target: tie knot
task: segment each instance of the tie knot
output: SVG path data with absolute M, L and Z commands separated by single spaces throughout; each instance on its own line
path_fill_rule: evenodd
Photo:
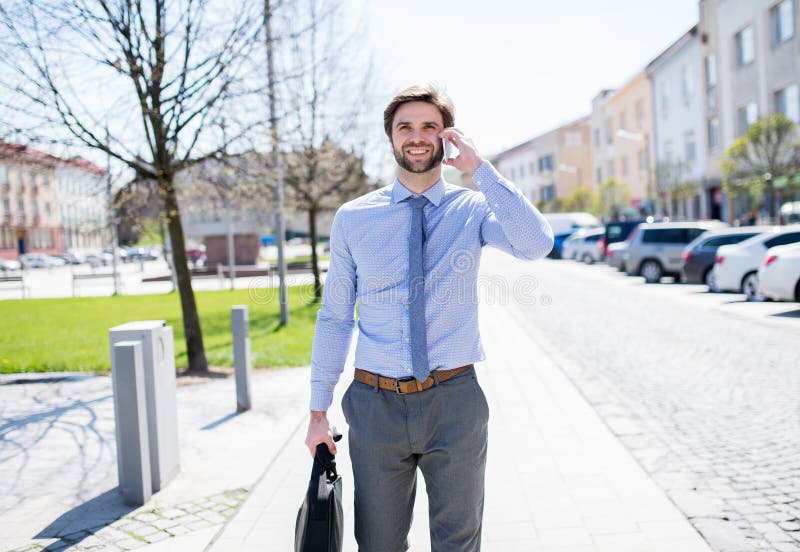
M 412 207 L 416 209 L 421 209 L 427 204 L 429 200 L 424 196 L 420 195 L 421 196 L 410 197 L 409 202 Z

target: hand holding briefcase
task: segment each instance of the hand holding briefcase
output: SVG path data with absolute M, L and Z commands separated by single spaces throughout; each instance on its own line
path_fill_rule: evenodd
M 312 468 L 311 476 L 305 498 L 297 516 L 295 534 L 295 552 L 342 552 L 343 519 L 342 498 L 342 481 L 336 470 L 335 456 L 329 451 L 326 444 L 322 443 L 317 446 Z M 342 437 L 334 430 L 334 440 L 339 441 Z

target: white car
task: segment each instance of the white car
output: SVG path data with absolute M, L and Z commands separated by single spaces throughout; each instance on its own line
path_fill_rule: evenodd
M 800 242 L 800 223 L 786 226 L 773 227 L 771 231 L 760 234 L 734 245 L 726 245 L 718 248 L 716 262 L 714 266 L 714 275 L 718 288 L 723 291 L 740 292 L 745 294 L 748 300 L 762 300 L 758 292 L 758 269 L 764 255 L 769 248 L 780 245 L 785 245 Z
M 591 264 L 601 261 L 604 255 L 600 240 L 605 236 L 605 228 L 598 228 L 586 229 L 582 231 L 582 236 L 573 244 L 574 260 L 582 261 L 587 264 Z
M 791 301 L 800 302 L 800 244 L 791 244 L 771 248 L 766 252 L 758 272 L 759 286 L 758 292 L 765 297 L 778 301 Z
M 627 255 L 628 243 L 627 241 L 622 241 L 618 242 L 614 242 L 608 245 L 605 253 L 606 263 L 610 266 L 624 272 L 625 268 L 625 263 Z
M 66 262 L 62 259 L 44 254 L 34 253 L 28 253 L 20 256 L 20 261 L 24 269 L 37 268 L 48 268 L 60 266 L 64 266 Z

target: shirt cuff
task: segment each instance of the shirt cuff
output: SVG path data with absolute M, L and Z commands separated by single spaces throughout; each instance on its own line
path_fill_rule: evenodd
M 508 187 L 503 177 L 493 166 L 489 161 L 484 161 L 475 171 L 472 177 L 474 183 L 478 189 L 482 190 L 495 184 L 499 184 L 507 188 Z
M 327 411 L 330 407 L 333 401 L 333 390 L 327 391 L 323 389 L 318 389 L 312 384 L 310 402 L 310 410 L 315 411 Z

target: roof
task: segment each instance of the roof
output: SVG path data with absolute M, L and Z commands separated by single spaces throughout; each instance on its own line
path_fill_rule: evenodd
M 660 66 L 676 53 L 695 37 L 697 36 L 698 30 L 698 26 L 696 23 L 692 28 L 682 35 L 671 44 L 662 52 L 651 61 L 645 68 L 645 72 L 649 75 L 653 73 Z
M 53 167 L 67 166 L 72 167 L 99 175 L 105 175 L 106 171 L 87 160 L 78 156 L 67 159 L 63 159 L 45 152 L 36 149 L 26 145 L 11 143 L 0 140 L 0 157 L 11 157 L 32 163 Z

